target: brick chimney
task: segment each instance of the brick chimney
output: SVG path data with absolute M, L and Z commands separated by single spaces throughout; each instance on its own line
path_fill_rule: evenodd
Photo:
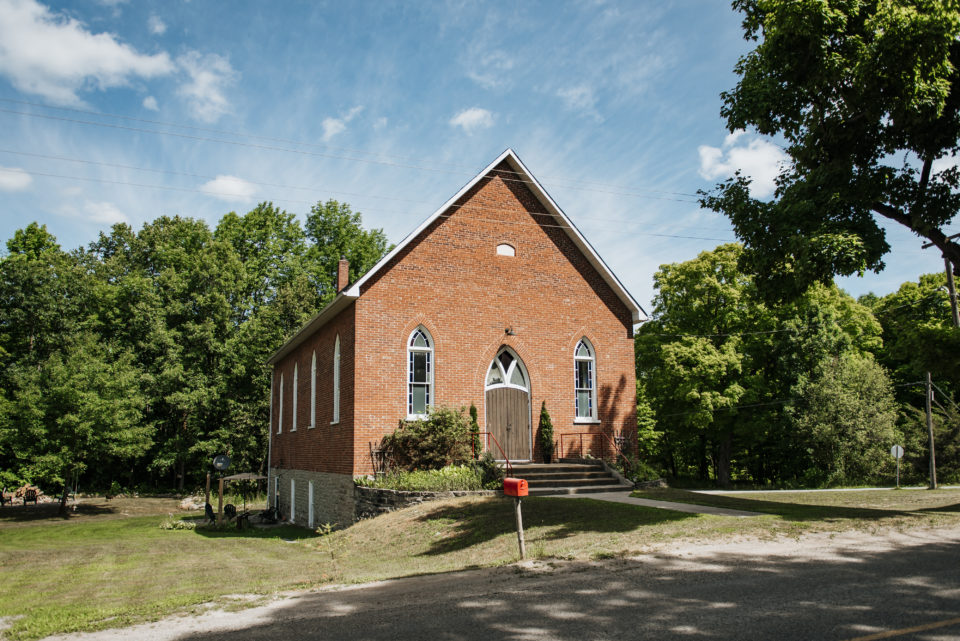
M 349 284 L 349 261 L 342 255 L 340 261 L 339 259 L 336 281 L 336 292 L 339 293 Z

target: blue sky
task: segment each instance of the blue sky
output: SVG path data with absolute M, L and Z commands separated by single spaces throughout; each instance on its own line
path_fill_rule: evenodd
M 76 3 L 0 0 L 0 237 L 5 240 L 33 219 L 46 224 L 65 249 L 85 245 L 120 220 L 136 228 L 160 215 L 181 214 L 215 223 L 227 211 L 245 212 L 265 199 L 301 216 L 316 201 L 335 197 L 362 212 L 367 227 L 381 227 L 396 243 L 508 146 L 514 149 L 647 311 L 651 311 L 652 275 L 660 264 L 686 260 L 734 237 L 726 218 L 699 208 L 693 196 L 739 168 L 754 176 L 757 195 L 767 194 L 782 153 L 775 145 L 750 133 L 729 134 L 719 116 L 721 91 L 734 85 L 733 65 L 749 46 L 741 37 L 739 19 L 726 2 L 462 2 L 127 2 L 122 0 Z M 905 231 L 890 227 L 887 236 L 894 249 L 882 274 L 840 281 L 850 293 L 886 293 L 922 273 L 942 270 L 942 259 Z

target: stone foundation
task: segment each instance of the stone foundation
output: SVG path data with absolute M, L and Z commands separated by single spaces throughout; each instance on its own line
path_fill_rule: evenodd
M 418 491 L 404 491 L 356 486 L 354 494 L 355 515 L 358 519 L 375 517 L 381 514 L 413 505 L 435 500 L 464 496 L 496 496 L 502 493 L 496 490 L 424 492 Z
M 290 520 L 291 504 L 294 508 L 293 523 L 306 527 L 315 528 L 328 523 L 340 528 L 350 526 L 354 521 L 354 484 L 351 476 L 346 475 L 277 468 L 271 468 L 269 473 L 268 498 L 270 507 L 276 504 L 277 477 L 279 480 L 279 500 L 281 519 Z M 313 485 L 313 519 L 311 524 L 309 499 L 311 481 Z M 291 503 L 291 480 L 294 481 L 294 495 Z

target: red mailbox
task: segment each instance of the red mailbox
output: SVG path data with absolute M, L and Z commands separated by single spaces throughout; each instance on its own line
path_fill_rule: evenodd
M 523 479 L 509 477 L 504 479 L 503 491 L 505 496 L 523 497 L 529 494 L 527 481 Z

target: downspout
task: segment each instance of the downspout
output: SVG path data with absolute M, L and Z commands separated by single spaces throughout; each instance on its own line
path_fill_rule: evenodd
M 267 484 L 268 510 L 270 506 L 269 495 L 271 488 L 272 448 L 272 435 L 273 413 L 273 398 L 274 384 L 275 366 L 271 366 L 271 373 L 269 399 L 268 447 L 267 472 Z

